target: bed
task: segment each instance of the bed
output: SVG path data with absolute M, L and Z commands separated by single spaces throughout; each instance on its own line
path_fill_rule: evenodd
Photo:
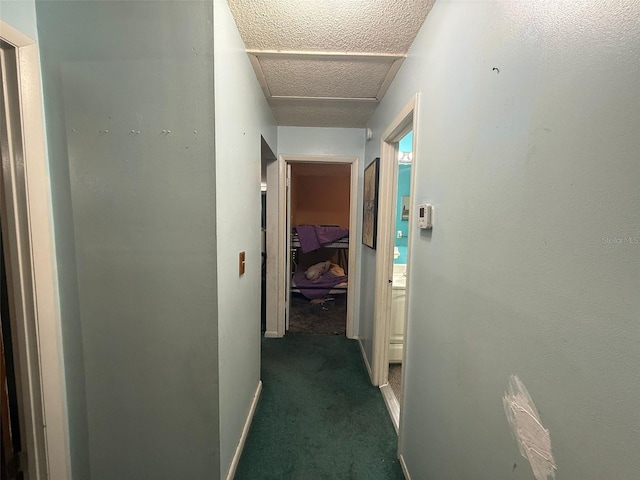
M 323 298 L 329 295 L 338 295 L 347 293 L 348 285 L 348 277 L 344 275 L 344 271 L 340 266 L 329 261 L 317 263 L 306 269 L 298 268 L 292 276 L 291 285 L 291 291 L 294 293 L 300 293 L 311 300 Z M 310 278 L 308 272 L 313 269 L 321 265 L 323 263 L 329 263 L 330 265 L 325 272 L 315 278 Z
M 320 246 L 323 248 L 339 249 L 343 249 L 348 250 L 349 246 L 349 239 L 348 234 L 347 236 L 340 238 L 322 245 Z M 301 248 L 300 239 L 299 234 L 294 230 L 291 235 L 291 248 L 296 249 Z
M 349 243 L 348 229 L 333 226 L 319 225 L 299 225 L 294 228 L 291 234 L 292 269 L 291 292 L 300 293 L 311 300 L 323 298 L 329 295 L 339 295 L 347 293 L 348 287 L 348 276 L 346 271 Z

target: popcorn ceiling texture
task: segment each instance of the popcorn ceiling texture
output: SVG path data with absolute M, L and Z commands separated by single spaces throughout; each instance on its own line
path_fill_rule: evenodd
M 294 59 L 261 58 L 260 63 L 272 96 L 348 97 L 359 98 L 375 98 L 394 60 L 386 58 L 382 59 L 374 57 L 370 59 L 356 61 L 350 60 Z
M 270 99 L 269 103 L 278 125 L 285 126 L 304 126 L 350 128 L 358 128 L 366 126 L 368 120 L 377 106 L 377 102 L 361 102 L 345 100 L 341 101 L 323 100 L 290 100 Z
M 381 89 L 393 64 L 393 58 L 373 55 L 367 58 L 346 55 L 342 58 L 298 55 L 293 57 L 282 54 L 261 55 L 259 51 L 364 53 L 386 55 L 405 55 L 436 0 L 227 0 L 246 48 L 255 51 L 260 66 L 259 79 L 264 78 L 269 95 L 287 97 L 328 97 L 345 98 L 344 102 L 313 100 L 288 100 L 284 103 L 268 97 L 274 115 L 279 125 L 300 126 L 365 127 L 377 104 L 373 102 L 364 104 L 347 100 L 351 98 L 375 98 L 382 93 Z
M 435 0 L 227 0 L 247 49 L 280 50 L 370 52 L 381 53 L 406 53 Z

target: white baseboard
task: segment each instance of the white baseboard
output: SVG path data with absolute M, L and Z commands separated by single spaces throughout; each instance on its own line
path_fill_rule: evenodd
M 256 408 L 260 397 L 262 386 L 262 381 L 259 381 L 251 406 L 235 452 L 225 480 L 233 480 L 249 431 Z
M 266 338 L 281 338 L 277 331 L 265 331 L 264 336 Z
M 399 431 L 399 426 L 400 406 L 398 401 L 390 385 L 386 384 L 379 387 L 384 401 L 391 418 L 394 427 L 397 435 Z
M 405 477 L 405 480 L 411 480 L 411 476 L 406 465 L 406 463 L 402 454 L 400 454 L 398 458 Z
M 364 362 L 370 378 L 373 384 L 373 379 L 372 370 L 368 360 L 365 352 L 364 347 L 360 338 L 358 338 L 358 342 L 362 356 Z

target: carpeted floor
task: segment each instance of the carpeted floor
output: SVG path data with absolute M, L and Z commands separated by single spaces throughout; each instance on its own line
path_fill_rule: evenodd
M 402 364 L 396 363 L 389 365 L 388 381 L 399 403 L 403 402 L 402 401 L 402 391 L 401 387 L 402 375 Z
M 289 334 L 283 339 L 262 339 L 262 370 L 263 390 L 236 474 L 236 480 L 314 480 L 318 479 L 385 480 L 405 479 L 396 456 L 397 438 L 379 389 L 371 385 L 356 341 L 339 336 L 299 335 Z
M 337 295 L 327 300 L 322 304 L 312 304 L 310 300 L 300 294 L 293 293 L 291 297 L 290 310 L 290 316 L 289 333 L 300 333 L 318 335 L 346 335 L 346 316 L 347 306 L 346 295 Z

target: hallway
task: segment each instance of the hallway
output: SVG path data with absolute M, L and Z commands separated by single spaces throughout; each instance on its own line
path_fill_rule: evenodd
M 20 95 L 4 105 L 21 104 L 30 135 L 13 135 L 21 146 L 14 171 L 22 177 L 19 202 L 4 193 L 4 204 L 26 210 L 13 230 L 24 233 L 24 265 L 35 268 L 35 281 L 25 281 L 23 291 L 39 293 L 31 302 L 14 296 L 24 313 L 19 337 L 32 342 L 33 370 L 24 369 L 24 396 L 32 399 L 29 462 L 41 459 L 48 478 L 57 480 L 230 479 L 247 445 L 237 478 L 373 478 L 369 471 L 400 479 L 391 424 L 371 432 L 388 414 L 362 363 L 373 367 L 387 340 L 376 331 L 389 253 L 364 242 L 364 172 L 379 158 L 378 186 L 367 204 L 378 238 L 405 238 L 408 247 L 402 414 L 396 443 L 406 478 L 480 480 L 523 479 L 633 479 L 640 470 L 640 221 L 640 80 L 640 0 L 488 1 L 437 0 L 422 22 L 411 5 L 428 6 L 432 0 L 293 1 L 289 0 L 92 1 L 0 0 L 0 38 L 20 68 Z M 269 197 L 265 225 L 278 225 L 278 235 L 261 234 L 262 138 L 273 153 L 264 181 L 279 199 L 286 198 L 285 170 L 291 158 L 341 157 L 357 159 L 350 279 L 348 338 L 304 337 L 260 340 L 262 246 L 287 238 L 283 211 Z M 407 226 L 387 232 L 383 196 L 391 182 L 393 128 L 413 103 L 413 174 Z M 282 335 L 285 288 L 265 302 L 267 337 Z M 286 247 L 267 257 L 266 282 L 285 271 Z M 434 205 L 432 229 L 418 229 L 420 205 Z M 276 15 L 284 26 L 272 35 L 261 35 L 256 23 L 269 27 Z M 404 49 L 392 48 L 386 30 L 406 40 Z M 533 440 L 547 448 L 542 455 L 521 446 Z M 17 188 L 13 176 L 4 175 L 3 193 Z M 528 426 L 534 417 L 535 433 L 518 427 L 517 416 Z M 311 73 L 323 74 L 326 84 L 306 80 Z M 516 401 L 526 386 L 528 410 Z M 249 7 L 236 22 L 233 5 Z M 315 355 L 296 355 L 301 343 Z M 399 12 L 393 23 L 383 10 Z M 256 394 L 263 388 L 255 419 Z
M 263 390 L 236 475 L 235 479 L 344 479 L 391 480 L 404 478 L 396 454 L 397 438 L 378 389 L 371 385 L 356 342 L 342 336 L 288 335 L 281 339 L 262 339 L 262 372 Z

